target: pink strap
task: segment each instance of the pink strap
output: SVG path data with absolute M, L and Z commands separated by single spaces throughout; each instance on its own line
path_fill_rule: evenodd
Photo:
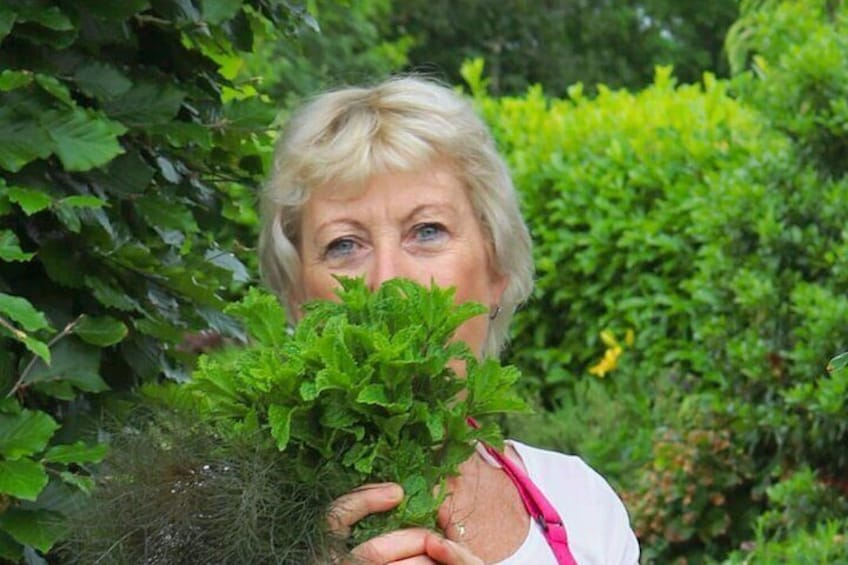
M 483 444 L 488 453 L 501 465 L 504 471 L 514 484 L 530 517 L 537 521 L 541 528 L 546 539 L 556 558 L 559 565 L 578 565 L 570 551 L 566 529 L 557 511 L 544 495 L 521 468 L 512 461 L 489 445 Z M 469 425 L 476 428 L 480 426 L 473 419 L 469 418 Z

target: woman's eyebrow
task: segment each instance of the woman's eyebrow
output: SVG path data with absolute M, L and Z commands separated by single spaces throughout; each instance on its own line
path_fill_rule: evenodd
M 363 229 L 363 224 L 356 220 L 344 217 L 338 217 L 336 218 L 330 218 L 322 222 L 315 228 L 314 233 L 316 237 L 318 236 L 327 229 L 339 226 L 349 227 L 358 230 Z
M 457 215 L 457 211 L 454 206 L 449 203 L 429 203 L 417 206 L 405 216 L 405 221 L 409 221 L 421 216 L 445 214 L 452 218 Z

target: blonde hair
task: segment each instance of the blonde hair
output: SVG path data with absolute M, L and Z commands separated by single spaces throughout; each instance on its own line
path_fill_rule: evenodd
M 508 169 L 497 151 L 489 130 L 467 101 L 453 90 L 429 80 L 415 77 L 395 77 L 369 88 L 356 87 L 327 92 L 307 103 L 292 116 L 276 148 L 272 173 L 262 196 L 263 222 L 259 245 L 260 261 L 264 279 L 291 311 L 299 294 L 300 259 L 297 251 L 302 207 L 314 188 L 332 183 L 347 184 L 364 183 L 374 175 L 390 172 L 407 172 L 420 170 L 437 160 L 447 160 L 468 191 L 471 202 L 491 247 L 493 267 L 509 279 L 501 299 L 499 315 L 491 322 L 482 355 L 498 355 L 507 338 L 509 323 L 517 306 L 529 297 L 533 282 L 533 267 L 529 234 L 520 213 L 516 195 Z

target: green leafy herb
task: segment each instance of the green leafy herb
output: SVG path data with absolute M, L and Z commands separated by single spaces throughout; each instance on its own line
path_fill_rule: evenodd
M 301 480 L 308 482 L 320 466 L 338 465 L 346 478 L 345 490 L 370 481 L 396 481 L 405 487 L 406 499 L 391 515 L 370 517 L 354 531 L 355 542 L 404 526 L 436 527 L 436 512 L 444 497 L 443 480 L 457 472 L 458 465 L 471 455 L 477 440 L 500 443 L 499 430 L 490 424 L 474 430 L 466 420 L 526 407 L 510 388 L 520 375 L 514 367 L 502 367 L 493 359 L 478 361 L 465 343 L 450 340 L 460 324 L 487 311 L 481 304 L 455 304 L 453 289 L 427 288 L 402 278 L 389 281 L 372 293 L 360 279 L 340 279 L 339 302 L 318 301 L 305 305 L 305 314 L 292 333 L 288 331 L 276 298 L 255 290 L 229 312 L 243 321 L 253 340 L 248 347 L 202 357 L 190 387 L 203 395 L 210 416 L 228 421 L 232 431 L 241 428 L 243 419 L 254 415 L 273 438 L 277 448 L 298 463 L 295 471 Z M 464 365 L 464 379 L 453 369 Z
M 487 311 L 480 304 L 456 304 L 454 291 L 398 279 L 389 281 L 372 293 L 359 279 L 340 279 L 339 301 L 318 301 L 305 305 L 302 320 L 291 330 L 276 297 L 254 289 L 240 302 L 228 308 L 228 313 L 241 321 L 250 338 L 247 346 L 221 349 L 200 357 L 191 383 L 144 389 L 154 408 L 152 417 L 133 418 L 116 437 L 89 507 L 74 519 L 75 529 L 64 552 L 81 562 L 107 557 L 116 563 L 178 562 L 186 556 L 226 556 L 225 562 L 319 563 L 373 536 L 407 526 L 436 527 L 437 510 L 447 495 L 445 482 L 472 453 L 478 439 L 500 445 L 500 432 L 494 424 L 471 427 L 466 420 L 525 408 L 511 388 L 519 372 L 492 359 L 479 361 L 466 344 L 451 339 L 462 323 Z M 341 540 L 327 532 L 327 515 L 335 499 L 366 482 L 393 481 L 402 484 L 406 497 L 393 512 L 370 516 L 356 525 L 349 541 Z M 49 451 L 48 458 L 63 458 L 64 451 Z

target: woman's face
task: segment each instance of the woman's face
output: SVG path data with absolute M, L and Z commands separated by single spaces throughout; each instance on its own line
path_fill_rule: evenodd
M 456 286 L 456 302 L 475 301 L 488 306 L 498 304 L 507 281 L 506 277 L 495 272 L 490 256 L 490 248 L 465 189 L 447 165 L 436 164 L 424 172 L 388 173 L 371 177 L 362 191 L 329 184 L 314 191 L 303 207 L 299 251 L 302 262 L 299 302 L 315 299 L 336 299 L 334 291 L 338 284 L 333 275 L 363 277 L 372 290 L 390 278 L 404 277 L 428 286 L 432 280 L 442 287 Z M 465 341 L 477 354 L 481 351 L 488 329 L 488 317 L 481 315 L 468 321 L 457 330 L 456 338 Z

